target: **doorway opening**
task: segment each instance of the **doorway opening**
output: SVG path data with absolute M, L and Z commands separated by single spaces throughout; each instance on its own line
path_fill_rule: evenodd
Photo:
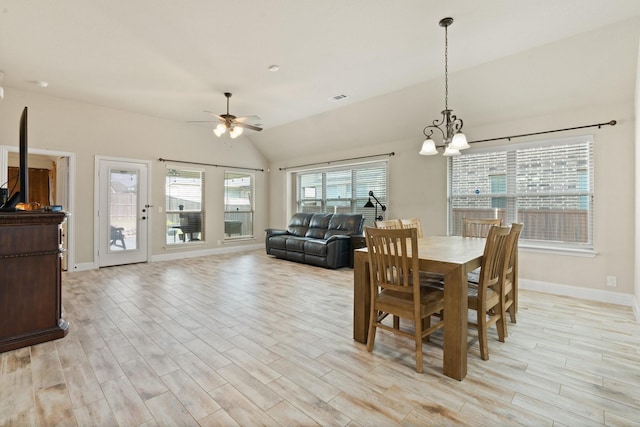
M 29 147 L 28 154 L 29 176 L 34 178 L 29 180 L 29 201 L 39 202 L 41 206 L 60 205 L 67 215 L 66 219 L 62 226 L 62 247 L 63 251 L 62 266 L 63 271 L 74 268 L 74 240 L 73 214 L 75 206 L 74 190 L 75 186 L 75 153 Z M 19 166 L 19 147 L 1 145 L 0 150 L 0 184 L 5 184 L 9 191 L 17 191 L 15 179 Z

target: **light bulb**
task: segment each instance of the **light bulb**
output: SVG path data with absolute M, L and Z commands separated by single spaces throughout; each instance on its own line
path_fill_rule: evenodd
M 419 153 L 421 155 L 433 155 L 437 154 L 437 150 L 435 144 L 435 143 L 432 138 L 428 138 L 423 142 L 422 147 Z

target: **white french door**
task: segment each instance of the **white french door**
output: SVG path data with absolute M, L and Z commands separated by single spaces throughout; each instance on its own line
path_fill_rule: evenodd
M 99 196 L 97 218 L 97 258 L 99 267 L 144 262 L 148 261 L 148 225 L 149 221 L 148 182 L 149 164 L 141 161 L 98 158 L 96 162 L 98 177 L 99 188 L 97 192 Z

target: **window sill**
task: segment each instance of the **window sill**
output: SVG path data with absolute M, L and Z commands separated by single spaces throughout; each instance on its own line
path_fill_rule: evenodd
M 549 254 L 569 256 L 584 257 L 592 258 L 596 256 L 597 252 L 591 249 L 566 248 L 565 246 L 564 248 L 549 246 L 544 246 L 528 245 L 524 243 L 518 244 L 518 249 L 524 252 L 540 253 Z
M 225 237 L 223 241 L 223 243 L 232 243 L 246 241 L 254 241 L 256 240 L 255 236 L 239 236 L 237 237 Z

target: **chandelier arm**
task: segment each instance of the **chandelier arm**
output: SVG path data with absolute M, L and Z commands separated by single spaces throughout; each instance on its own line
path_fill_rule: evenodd
M 428 138 L 432 138 L 430 137 L 433 136 L 433 129 L 437 129 L 441 134 L 444 140 L 445 136 L 444 131 L 437 125 L 433 124 L 435 125 L 430 125 L 426 126 L 423 130 L 423 134 Z

